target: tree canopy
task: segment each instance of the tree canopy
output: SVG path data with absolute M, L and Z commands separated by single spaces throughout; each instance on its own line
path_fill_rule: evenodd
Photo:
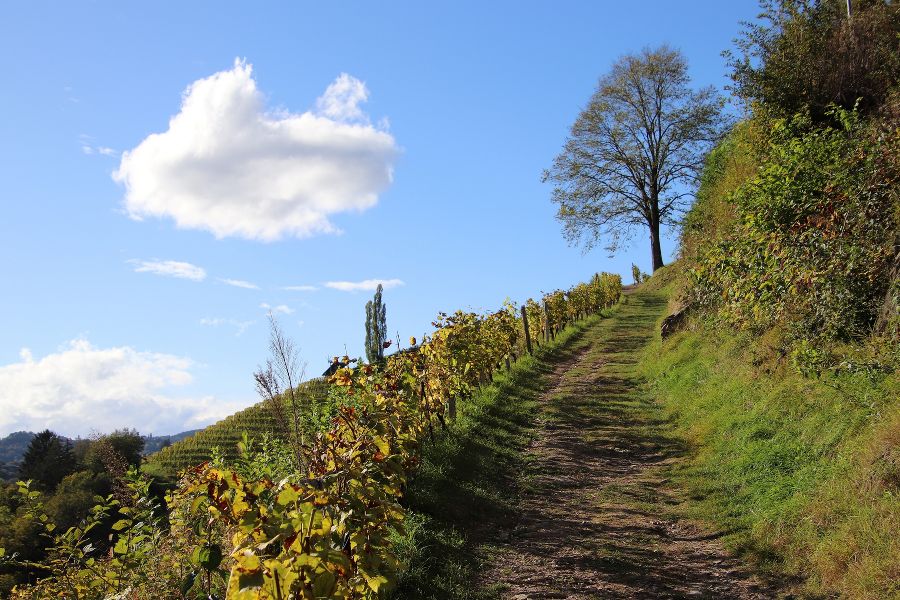
M 703 156 L 720 137 L 725 124 L 721 111 L 723 100 L 713 87 L 692 90 L 684 56 L 677 50 L 664 45 L 619 58 L 607 74 L 600 78 L 596 91 L 573 125 L 563 150 L 543 176 L 543 181 L 554 184 L 552 200 L 559 206 L 557 216 L 564 226 L 564 234 L 570 243 L 582 244 L 586 251 L 601 242 L 612 253 L 639 227 L 649 228 L 653 271 L 663 265 L 660 241 L 660 226 L 673 224 L 684 209 L 703 162 Z
M 788 117 L 807 110 L 814 121 L 827 121 L 834 105 L 850 110 L 856 107 L 863 113 L 872 112 L 883 104 L 900 80 L 900 4 L 883 0 L 786 0 L 761 0 L 761 13 L 756 21 L 747 23 L 735 43 L 735 50 L 724 53 L 732 70 L 732 91 L 745 102 L 778 116 Z

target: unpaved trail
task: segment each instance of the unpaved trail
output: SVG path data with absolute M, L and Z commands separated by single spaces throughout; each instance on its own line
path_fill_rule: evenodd
M 517 525 L 489 546 L 481 546 L 489 559 L 479 582 L 482 589 L 498 592 L 500 597 L 519 600 L 608 598 L 775 598 L 777 594 L 748 572 L 747 567 L 726 552 L 715 533 L 679 516 L 685 497 L 665 476 L 665 468 L 684 458 L 687 449 L 671 435 L 658 407 L 649 399 L 634 371 L 640 352 L 652 338 L 655 322 L 666 306 L 663 296 L 639 291 L 631 295 L 615 316 L 584 332 L 558 360 L 549 387 L 541 399 L 534 440 L 528 450 L 528 469 L 519 476 L 521 502 Z

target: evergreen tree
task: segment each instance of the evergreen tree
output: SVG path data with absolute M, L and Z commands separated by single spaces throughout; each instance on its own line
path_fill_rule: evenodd
M 23 480 L 33 480 L 36 488 L 51 493 L 67 474 L 74 472 L 76 465 L 76 460 L 72 448 L 71 442 L 61 437 L 48 429 L 35 435 L 24 454 L 23 461 L 19 468 L 19 477 Z
M 384 344 L 387 338 L 386 315 L 386 306 L 382 302 L 382 294 L 383 288 L 380 283 L 377 287 L 373 300 L 366 303 L 366 335 L 365 346 L 367 359 L 371 363 L 376 363 L 381 362 L 384 358 Z

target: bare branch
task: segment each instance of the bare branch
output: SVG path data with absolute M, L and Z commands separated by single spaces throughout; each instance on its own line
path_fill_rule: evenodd
M 267 360 L 265 367 L 260 367 L 254 374 L 257 393 L 267 403 L 277 425 L 291 444 L 299 467 L 305 463 L 303 450 L 305 443 L 303 420 L 308 407 L 304 405 L 303 396 L 297 389 L 305 374 L 305 363 L 300 363 L 298 350 L 290 339 L 285 336 L 272 313 L 268 314 L 270 329 L 269 350 L 270 356 Z

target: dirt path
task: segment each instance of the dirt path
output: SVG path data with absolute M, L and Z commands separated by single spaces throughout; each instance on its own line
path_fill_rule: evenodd
M 777 597 L 724 550 L 715 534 L 679 517 L 683 497 L 665 477 L 665 468 L 685 455 L 685 447 L 669 435 L 657 405 L 647 399 L 634 372 L 639 352 L 650 341 L 655 321 L 664 309 L 664 298 L 652 294 L 638 293 L 631 295 L 616 316 L 585 332 L 555 367 L 550 390 L 543 394 L 535 439 L 528 451 L 529 469 L 520 476 L 521 502 L 518 526 L 499 536 L 499 542 L 488 547 L 490 567 L 481 575 L 481 587 L 498 591 L 501 597 L 521 600 L 603 598 L 770 598 Z

